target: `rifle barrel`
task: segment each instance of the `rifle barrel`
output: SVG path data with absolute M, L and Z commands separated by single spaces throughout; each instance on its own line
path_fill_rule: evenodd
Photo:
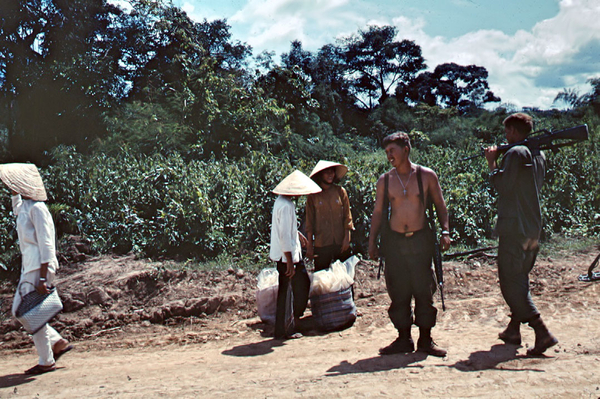
M 377 278 L 379 280 L 381 276 L 382 271 L 384 267 L 384 259 L 382 258 L 380 258 L 378 269 Z
M 444 254 L 444 258 L 447 259 L 455 258 L 456 257 L 465 256 L 485 251 L 498 248 L 497 246 L 489 246 L 487 247 L 479 248 L 462 252 L 457 252 L 449 254 Z
M 501 153 L 505 152 L 511 148 L 518 145 L 525 145 L 531 148 L 538 148 L 543 150 L 548 149 L 554 150 L 560 147 L 573 145 L 581 141 L 588 140 L 589 136 L 587 124 L 577 126 L 552 132 L 545 130 L 535 132 L 526 139 L 516 143 L 501 145 L 496 148 Z M 461 161 L 464 161 L 476 158 L 484 155 L 483 149 L 481 152 L 462 158 Z M 571 140 L 570 142 L 555 144 L 553 140 Z

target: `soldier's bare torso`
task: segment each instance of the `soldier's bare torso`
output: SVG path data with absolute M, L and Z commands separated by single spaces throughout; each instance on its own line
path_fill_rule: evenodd
M 424 206 L 419 195 L 419 188 L 417 178 L 417 165 L 411 164 L 411 172 L 403 174 L 399 172 L 394 168 L 388 172 L 389 179 L 388 196 L 391 205 L 390 226 L 392 230 L 402 233 L 417 231 L 423 229 L 426 225 L 426 220 Z M 424 196 L 427 199 L 427 176 L 426 169 L 422 168 L 422 173 Z

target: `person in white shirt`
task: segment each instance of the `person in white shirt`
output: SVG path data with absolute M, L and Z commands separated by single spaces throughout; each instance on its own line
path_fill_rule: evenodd
M 40 175 L 36 166 L 32 164 L 24 164 L 15 163 L 0 165 L 0 179 L 11 189 L 13 210 L 15 216 L 20 249 L 22 256 L 21 276 L 13 303 L 12 312 L 15 316 L 22 297 L 35 289 L 41 294 L 47 294 L 59 267 L 55 249 L 55 234 L 54 223 L 46 205 L 47 195 Z M 39 358 L 37 365 L 25 371 L 26 374 L 40 374 L 56 370 L 56 360 L 74 347 L 68 341 L 62 338 L 47 322 L 43 327 L 32 336 Z
M 310 285 L 310 281 L 302 259 L 302 247 L 306 246 L 307 240 L 297 229 L 297 218 L 294 204 L 291 199 L 300 196 L 320 192 L 321 188 L 311 179 L 300 171 L 296 170 L 279 183 L 272 193 L 280 195 L 275 202 L 272 217 L 270 252 L 270 259 L 276 262 L 279 275 L 279 281 L 274 338 L 281 339 L 300 338 L 301 334 L 295 331 L 295 320 L 299 319 L 303 314 L 307 304 Z M 291 283 L 293 297 L 293 308 L 294 318 L 290 318 L 291 324 L 286 319 L 286 300 L 288 296 L 288 287 Z

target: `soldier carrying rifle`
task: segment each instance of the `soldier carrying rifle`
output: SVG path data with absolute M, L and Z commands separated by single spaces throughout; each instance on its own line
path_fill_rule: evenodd
M 381 234 L 381 252 L 386 261 L 385 276 L 386 286 L 391 299 L 391 305 L 388 311 L 391 320 L 399 334 L 398 338 L 388 346 L 380 349 L 380 355 L 388 355 L 398 353 L 409 353 L 414 351 L 414 343 L 411 336 L 411 327 L 414 322 L 419 328 L 420 334 L 416 350 L 433 356 L 444 357 L 447 352 L 436 345 L 431 338 L 431 329 L 435 326 L 437 310 L 433 304 L 433 297 L 436 287 L 432 264 L 434 249 L 434 233 L 430 230 L 426 216 L 426 204 L 430 199 L 435 206 L 438 219 L 442 227 L 441 248 L 446 251 L 450 245 L 448 213 L 437 176 L 433 170 L 412 163 L 409 159 L 411 147 L 408 135 L 402 132 L 397 132 L 384 138 L 383 144 L 388 160 L 393 168 L 378 179 L 376 190 L 376 199 L 372 217 L 369 241 L 369 254 L 372 260 L 380 257 L 377 239 Z M 411 298 L 415 299 L 414 318 L 411 306 Z
M 496 232 L 499 236 L 498 269 L 501 292 L 511 311 L 511 319 L 506 329 L 498 335 L 505 343 L 521 345 L 520 323 L 527 323 L 535 330 L 535 345 L 527 351 L 528 355 L 541 355 L 550 347 L 555 345 L 559 342 L 549 331 L 542 320 L 539 312 L 533 303 L 529 287 L 529 274 L 533 267 L 539 250 L 538 242 L 542 227 L 542 222 L 539 198 L 541 186 L 545 175 L 545 156 L 539 148 L 522 145 L 514 145 L 505 154 L 499 166 L 497 162 L 500 152 L 496 146 L 485 148 L 484 154 L 491 172 L 490 177 L 491 182 L 499 194 Z M 523 142 L 533 129 L 532 117 L 522 113 L 509 115 L 503 122 L 508 145 Z

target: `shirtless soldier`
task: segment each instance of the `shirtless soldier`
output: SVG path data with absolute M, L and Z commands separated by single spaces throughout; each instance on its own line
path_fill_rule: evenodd
M 433 306 L 433 298 L 436 288 L 432 262 L 434 248 L 433 235 L 428 226 L 423 198 L 428 199 L 435 205 L 437 216 L 443 229 L 440 242 L 442 250 L 447 250 L 450 246 L 448 213 L 437 176 L 433 170 L 412 163 L 409 159 L 411 147 L 408 135 L 403 132 L 396 132 L 384 138 L 383 144 L 388 160 L 393 168 L 378 179 L 376 190 L 376 199 L 372 217 L 369 241 L 369 256 L 375 260 L 380 256 L 377 239 L 381 232 L 382 254 L 386 261 L 385 276 L 387 290 L 391 299 L 391 305 L 388 311 L 391 320 L 399 333 L 398 338 L 386 347 L 380 349 L 380 355 L 414 352 L 414 343 L 411 336 L 411 327 L 414 322 L 419 328 L 420 334 L 417 344 L 417 351 L 443 358 L 447 352 L 436 345 L 431 338 L 431 330 L 436 322 L 437 309 Z M 384 217 L 385 181 L 387 176 L 388 183 L 388 197 L 391 210 L 389 217 L 389 228 Z M 421 197 L 417 176 L 421 175 L 423 195 Z M 415 299 L 414 318 L 411 306 L 411 298 Z

